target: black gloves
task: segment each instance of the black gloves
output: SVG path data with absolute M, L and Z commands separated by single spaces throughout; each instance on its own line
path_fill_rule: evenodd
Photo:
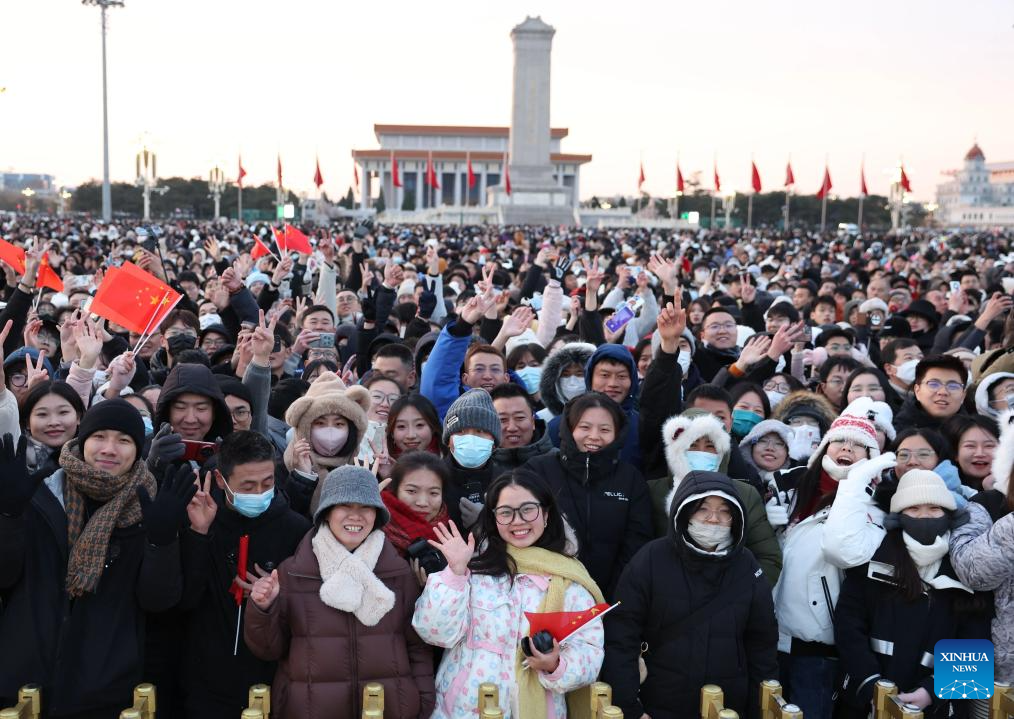
M 186 453 L 181 434 L 173 433 L 168 423 L 163 423 L 157 432 L 153 437 L 150 445 L 149 452 L 146 462 L 149 470 L 154 476 L 159 476 L 158 467 L 164 467 L 181 458 Z
M 432 315 L 437 305 L 437 297 L 432 291 L 424 291 L 420 296 L 418 304 L 419 316 L 425 319 L 429 319 Z
M 30 476 L 26 462 L 27 436 L 23 433 L 16 444 L 11 433 L 6 433 L 0 442 L 0 514 L 11 517 L 17 517 L 21 515 L 44 478 L 42 473 L 34 477 Z
M 173 543 L 185 519 L 187 506 L 197 491 L 194 470 L 187 464 L 181 467 L 174 473 L 167 473 L 153 501 L 144 487 L 138 487 L 137 492 L 148 541 L 155 546 L 163 546 Z
M 550 269 L 551 277 L 562 284 L 564 276 L 574 261 L 569 256 L 561 254 L 555 264 Z
M 364 321 L 369 322 L 376 322 L 376 302 L 373 296 L 371 296 L 360 301 Z

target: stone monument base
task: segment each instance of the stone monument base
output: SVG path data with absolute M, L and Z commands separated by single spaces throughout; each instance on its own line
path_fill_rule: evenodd
M 497 208 L 501 223 L 511 225 L 519 224 L 536 225 L 562 225 L 573 226 L 579 224 L 572 202 L 571 192 L 569 188 L 551 185 L 543 187 L 527 187 L 523 189 L 512 189 L 512 193 L 507 195 L 505 187 L 499 186 L 488 188 L 487 195 L 490 205 Z

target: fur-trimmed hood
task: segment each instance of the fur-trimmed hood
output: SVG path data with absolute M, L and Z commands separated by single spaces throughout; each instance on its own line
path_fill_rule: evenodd
M 1000 439 L 991 467 L 994 480 L 994 489 L 1005 495 L 1008 493 L 1011 476 L 1014 471 L 1014 411 L 1009 410 L 1002 413 L 998 420 L 1001 431 Z
M 731 445 L 731 440 L 725 429 L 724 424 L 715 416 L 700 410 L 689 410 L 683 414 L 672 417 L 663 425 L 662 438 L 665 449 L 666 461 L 673 478 L 673 486 L 666 498 L 665 505 L 667 512 L 683 478 L 692 471 L 685 454 L 694 442 L 703 437 L 709 437 L 714 444 L 720 458 L 719 471 L 724 474 L 727 470 Z
M 979 383 L 974 395 L 976 410 L 981 414 L 994 418 L 999 417 L 1002 413 L 989 407 L 989 391 L 996 383 L 1006 379 L 1014 379 L 1014 373 L 1008 372 L 994 372 L 984 377 Z
M 760 422 L 742 439 L 739 445 L 739 449 L 744 461 L 755 468 L 760 472 L 766 471 L 757 466 L 752 454 L 754 444 L 767 434 L 777 434 L 788 447 L 791 443 L 793 435 L 793 429 L 780 421 L 772 419 L 768 419 Z M 786 460 L 781 469 L 786 468 L 791 463 L 791 459 L 786 453 Z
M 819 422 L 822 436 L 827 432 L 838 413 L 830 402 L 825 398 L 813 392 L 805 390 L 800 390 L 788 394 L 778 405 L 771 418 L 787 424 L 789 419 L 795 416 L 808 416 Z
M 596 348 L 592 344 L 580 342 L 566 343 L 549 355 L 543 365 L 540 383 L 540 396 L 547 409 L 555 416 L 561 415 L 565 403 L 559 395 L 558 383 L 565 368 L 571 364 L 578 364 L 583 368 L 594 353 Z

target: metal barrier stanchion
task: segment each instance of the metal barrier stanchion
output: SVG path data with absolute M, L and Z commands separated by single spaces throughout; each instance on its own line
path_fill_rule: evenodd
M 882 679 L 877 681 L 875 688 L 875 719 L 899 719 L 903 717 L 907 719 L 923 719 L 923 712 L 913 705 L 904 703 L 897 698 L 898 690 L 896 684 L 888 680 Z
M 156 713 L 156 690 L 154 685 L 149 683 L 143 683 L 134 688 L 134 702 L 132 707 L 124 710 L 120 714 L 120 719 L 155 719 Z
M 786 701 L 782 694 L 782 685 L 776 680 L 766 680 L 761 683 L 760 692 L 760 701 L 761 715 L 763 719 L 803 719 L 803 714 L 799 707 Z
M 260 709 L 255 709 L 247 708 L 243 710 L 241 715 L 241 719 L 265 719 L 264 715 Z
M 479 719 L 503 719 L 503 712 L 499 705 L 499 690 L 496 684 L 490 683 L 484 683 L 479 685 L 478 700 L 478 707 Z
M 708 684 L 701 687 L 701 700 L 700 715 L 702 719 L 739 719 L 738 713 L 733 710 L 724 708 L 724 694 L 721 688 L 716 685 Z
M 994 689 L 994 693 L 990 700 L 990 708 L 989 713 L 990 719 L 1009 719 L 1014 716 L 1014 689 L 1010 683 L 1004 682 L 995 682 Z
M 38 685 L 30 684 L 24 686 L 19 690 L 18 697 L 18 702 L 16 706 L 0 710 L 0 719 L 38 719 L 41 712 L 41 689 Z
M 603 682 L 597 682 L 591 685 L 591 709 L 593 719 L 622 719 L 623 715 L 621 710 L 612 704 L 612 691 L 610 686 Z
M 373 682 L 366 685 L 363 690 L 363 700 L 362 719 L 383 719 L 384 711 L 384 687 L 379 683 Z
M 250 687 L 248 695 L 248 709 L 251 710 L 259 711 L 262 719 L 269 719 L 271 702 L 270 693 L 270 686 L 263 684 L 257 684 Z M 247 717 L 247 719 L 252 719 L 252 717 Z

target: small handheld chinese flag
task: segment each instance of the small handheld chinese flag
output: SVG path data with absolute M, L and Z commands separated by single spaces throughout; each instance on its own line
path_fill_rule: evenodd
M 524 612 L 530 624 L 529 634 L 533 635 L 542 630 L 549 632 L 557 642 L 562 642 L 569 636 L 589 622 L 599 618 L 608 611 L 616 606 L 601 602 L 586 610 L 578 612 L 552 612 L 546 613 Z
M 247 577 L 248 554 L 249 542 L 249 535 L 241 535 L 239 539 L 237 558 L 237 575 L 240 579 L 245 581 Z M 229 590 L 238 606 L 242 605 L 243 600 L 244 590 L 237 584 L 234 581 Z
M 135 333 L 143 335 L 155 329 L 180 300 L 182 296 L 160 280 L 130 262 L 126 262 L 119 268 L 112 267 L 108 270 L 89 307 L 89 312 L 101 316 Z
M 273 255 L 269 248 L 259 238 L 255 238 L 254 246 L 251 251 L 251 257 L 255 260 L 268 255 Z
M 19 275 L 23 275 L 25 271 L 25 250 L 5 240 L 0 239 L 0 260 L 7 264 Z
M 48 253 L 43 256 L 38 272 L 37 280 L 36 284 L 40 287 L 52 289 L 57 292 L 64 292 L 64 284 L 60 276 L 49 266 Z
M 302 232 L 291 225 L 286 224 L 284 230 L 283 242 L 285 251 L 292 251 L 307 255 L 312 254 L 313 250 L 310 244 L 308 237 Z

